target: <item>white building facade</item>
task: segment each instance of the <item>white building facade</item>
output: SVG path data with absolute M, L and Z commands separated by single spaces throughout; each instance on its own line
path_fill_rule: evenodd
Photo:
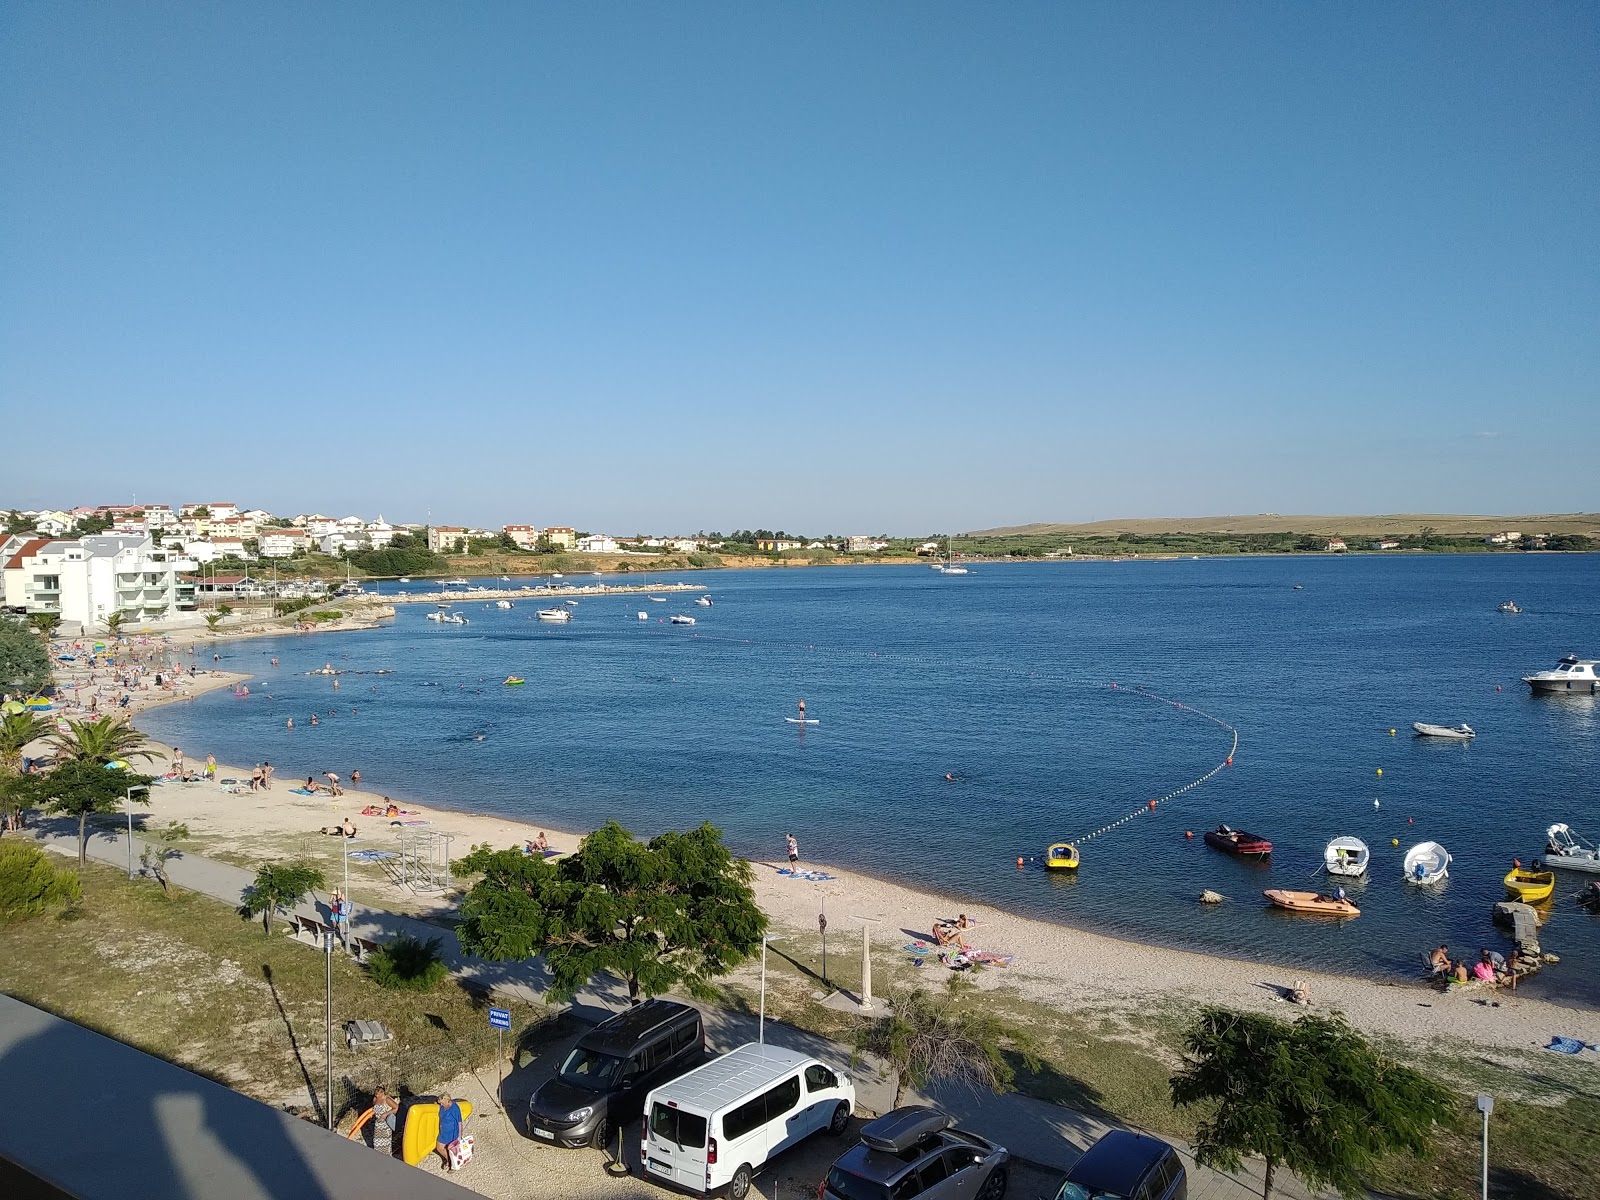
M 193 571 L 198 564 L 177 552 L 156 548 L 149 537 L 92 536 L 72 541 L 50 541 L 19 557 L 17 568 L 7 568 L 21 571 L 16 590 L 27 613 L 52 613 L 87 630 L 103 628 L 107 618 L 116 612 L 135 622 L 149 622 L 195 608 L 194 585 L 179 579 L 180 573 Z M 14 588 L 7 586 L 8 599 Z

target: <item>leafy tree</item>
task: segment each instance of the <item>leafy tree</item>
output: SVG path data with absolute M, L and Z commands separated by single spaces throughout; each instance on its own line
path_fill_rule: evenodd
M 480 845 L 461 863 L 460 870 L 485 874 L 464 901 L 458 934 L 465 949 L 489 959 L 515 960 L 542 953 L 552 973 L 552 995 L 569 999 L 595 975 L 606 971 L 625 979 L 633 1003 L 681 984 L 694 994 L 707 994 L 710 979 L 723 974 L 758 950 L 768 922 L 754 902 L 749 863 L 733 857 L 709 822 L 690 832 L 668 832 L 642 844 L 613 820 L 586 837 L 575 854 L 556 863 Z
M 1007 1092 L 1014 1088 L 1015 1072 L 1005 1053 L 1007 1046 L 1017 1049 L 1030 1069 L 1037 1069 L 1038 1060 L 1029 1034 L 1001 1020 L 981 1004 L 970 1004 L 961 998 L 961 976 L 951 975 L 951 991 L 942 996 L 920 987 L 910 987 L 890 997 L 888 1017 L 865 1024 L 856 1036 L 856 1052 L 874 1052 L 889 1060 L 900 1072 L 894 1104 L 898 1105 L 907 1082 L 920 1089 L 933 1080 L 950 1080 L 991 1092 Z
M 167 870 L 168 862 L 183 856 L 176 843 L 189 838 L 189 831 L 186 825 L 174 821 L 155 835 L 156 841 L 146 843 L 141 853 L 140 863 L 143 870 L 153 876 L 161 885 L 164 895 L 170 898 L 170 880 Z
M 0 920 L 37 915 L 52 907 L 74 903 L 82 894 L 78 875 L 73 871 L 55 866 L 42 848 L 35 843 L 13 839 L 0 843 Z
M 0 691 L 36 692 L 47 684 L 52 676 L 48 649 L 36 628 L 32 629 L 20 622 L 0 617 Z
M 104 762 L 79 758 L 66 760 L 45 775 L 24 777 L 26 788 L 24 795 L 49 812 L 78 819 L 79 867 L 86 863 L 87 820 L 90 815 L 117 813 L 128 801 L 149 804 L 148 790 L 129 797 L 129 787 L 148 787 L 152 778 L 125 770 L 107 769 Z
M 1266 1016 L 1207 1007 L 1186 1035 L 1187 1066 L 1170 1081 L 1174 1104 L 1215 1106 L 1211 1116 L 1198 1126 L 1196 1161 L 1227 1171 L 1238 1171 L 1244 1155 L 1259 1155 L 1266 1160 L 1264 1200 L 1270 1200 L 1276 1169 L 1285 1165 L 1313 1189 L 1334 1188 L 1346 1195 L 1363 1195 L 1362 1174 L 1384 1156 L 1402 1149 L 1418 1155 L 1428 1150 L 1435 1125 L 1450 1120 L 1454 1107 L 1452 1093 L 1431 1079 L 1375 1050 L 1339 1016 L 1307 1015 L 1292 1023 Z
M 193 509 L 189 516 L 195 519 L 209 519 L 211 515 L 208 505 L 200 505 Z
M 120 760 L 138 758 L 149 760 L 156 756 L 148 747 L 146 736 L 124 720 L 103 717 L 95 720 L 67 721 L 68 731 L 52 737 L 50 745 L 61 762 L 83 762 L 101 766 Z
M 449 968 L 442 960 L 440 939 L 421 940 L 410 935 L 402 935 L 368 955 L 368 966 L 373 979 L 379 986 L 392 989 L 428 991 L 449 975 Z
M 242 911 L 246 916 L 260 915 L 263 920 L 264 933 L 270 936 L 272 915 L 277 911 L 286 914 L 303 901 L 310 892 L 327 887 L 321 871 L 307 864 L 274 864 L 260 867 L 253 882 L 245 893 Z
M 53 613 L 34 613 L 28 615 L 28 620 L 40 637 L 47 642 L 52 638 L 61 620 L 60 615 Z
M 23 752 L 28 745 L 49 735 L 53 727 L 48 719 L 32 712 L 26 711 L 7 713 L 0 717 L 0 771 L 14 773 L 19 770 Z
M 30 519 L 23 517 L 19 510 L 13 509 L 6 513 L 4 531 L 7 536 L 18 533 L 30 531 L 33 523 Z

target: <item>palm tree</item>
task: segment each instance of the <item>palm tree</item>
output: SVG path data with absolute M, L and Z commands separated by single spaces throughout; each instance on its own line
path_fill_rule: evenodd
M 157 755 L 146 747 L 148 739 L 125 721 L 106 717 L 95 720 L 67 722 L 69 732 L 55 735 L 50 744 L 62 762 L 78 761 L 105 764 L 122 759 L 136 758 L 153 759 Z
M 122 627 L 128 617 L 124 611 L 115 611 L 105 618 L 105 627 L 107 635 L 116 638 L 120 637 Z
M 50 720 L 27 710 L 5 714 L 0 720 L 0 769 L 12 774 L 18 770 L 23 751 L 31 743 L 48 735 L 52 727 Z
M 28 619 L 42 638 L 48 641 L 52 636 L 61 619 L 58 614 L 42 612 L 29 614 Z
M 219 612 L 207 613 L 204 618 L 210 632 L 215 634 L 218 626 L 221 621 L 226 614 Z

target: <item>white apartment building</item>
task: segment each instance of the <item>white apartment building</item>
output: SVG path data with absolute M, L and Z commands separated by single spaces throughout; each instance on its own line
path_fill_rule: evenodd
M 365 537 L 373 549 L 381 549 L 391 544 L 398 531 L 386 521 L 380 513 L 376 521 L 365 524 L 364 529 Z
M 469 532 L 463 527 L 429 526 L 427 541 L 429 551 L 443 554 L 464 552 Z
M 310 549 L 313 542 L 305 530 L 293 528 L 281 528 L 264 531 L 258 541 L 259 553 L 262 558 L 286 559 Z
M 501 531 L 519 547 L 526 550 L 535 549 L 540 535 L 540 530 L 536 527 L 524 524 L 505 525 Z
M 200 509 L 205 509 L 210 519 L 215 520 L 226 520 L 235 517 L 240 513 L 236 504 L 231 502 L 199 502 L 182 505 L 180 512 L 183 517 L 192 518 Z
M 577 539 L 577 548 L 580 552 L 589 553 L 614 553 L 618 551 L 618 544 L 615 539 L 607 535 L 596 534 Z
M 319 549 L 322 554 L 336 557 L 344 553 L 367 549 L 370 545 L 364 532 L 352 532 L 336 531 L 318 539 Z
M 180 573 L 195 570 L 197 563 L 173 551 L 157 549 L 149 537 L 92 536 L 72 541 L 31 541 L 4 564 L 7 604 L 32 613 L 55 613 L 65 622 L 76 622 L 86 630 L 103 627 L 107 617 L 120 612 L 134 622 L 148 622 L 195 608 L 194 584 L 179 580 Z

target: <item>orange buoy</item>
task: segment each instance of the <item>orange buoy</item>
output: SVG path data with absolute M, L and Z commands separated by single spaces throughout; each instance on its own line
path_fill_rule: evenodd
M 1226 765 L 1231 766 L 1233 765 L 1233 758 L 1231 755 L 1226 758 Z
M 1149 809 L 1154 810 L 1157 806 L 1157 801 L 1153 799 L 1148 802 Z

